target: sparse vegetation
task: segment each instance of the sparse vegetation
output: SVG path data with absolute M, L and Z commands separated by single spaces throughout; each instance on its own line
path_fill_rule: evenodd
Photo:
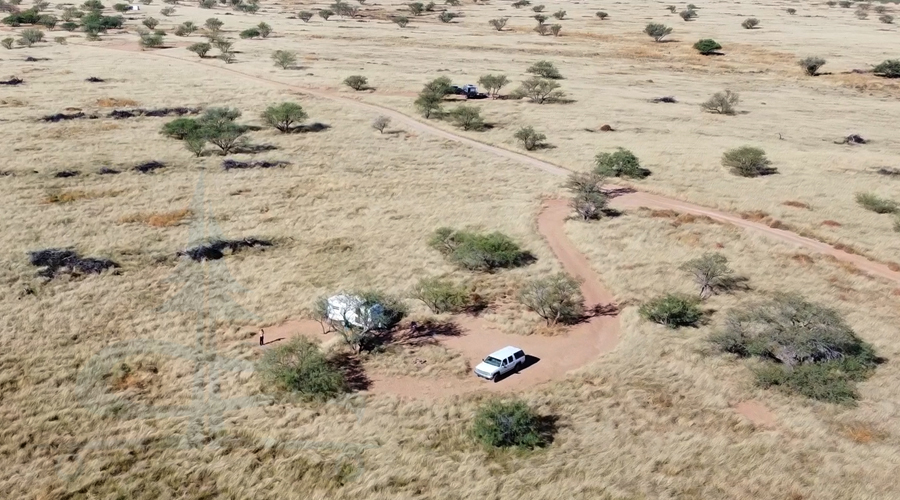
M 522 250 L 514 241 L 504 234 L 497 232 L 486 234 L 451 229 L 446 227 L 436 230 L 428 244 L 443 254 L 452 262 L 465 269 L 474 271 L 491 272 L 500 269 L 518 267 L 527 263 L 530 259 L 530 254 Z
M 693 281 L 699 288 L 699 298 L 703 300 L 714 294 L 734 288 L 736 281 L 732 270 L 728 265 L 726 257 L 719 253 L 708 253 L 699 258 L 688 261 L 679 268 L 692 277 Z
M 294 124 L 300 123 L 307 119 L 308 115 L 299 104 L 286 102 L 280 104 L 267 107 L 262 116 L 263 121 L 269 126 L 273 127 L 283 133 L 287 133 L 291 131 Z
M 872 347 L 858 338 L 837 311 L 808 301 L 798 295 L 777 293 L 772 299 L 730 312 L 723 329 L 710 338 L 722 351 L 745 357 L 757 357 L 764 361 L 763 367 L 757 370 L 757 382 L 764 387 L 776 387 L 812 398 L 835 403 L 852 403 L 858 396 L 852 383 L 864 379 L 874 370 L 877 360 Z
M 889 78 L 900 78 L 900 59 L 893 60 L 886 60 L 873 68 L 873 73 L 878 76 Z
M 365 76 L 359 75 L 352 75 L 344 79 L 343 83 L 354 90 L 359 91 L 368 89 L 368 80 Z
M 1 40 L 0 41 L 0 45 L 7 49 L 12 49 L 15 42 L 15 38 L 7 37 Z
M 563 20 L 564 19 L 566 15 L 566 11 L 562 9 L 559 9 L 559 10 L 553 13 L 552 16 L 557 19 L 559 20 Z
M 531 126 L 521 127 L 514 135 L 514 138 L 521 142 L 524 148 L 529 151 L 533 150 L 541 146 L 546 139 L 546 135 L 537 131 Z
M 564 98 L 565 94 L 557 88 L 561 86 L 553 80 L 538 77 L 534 77 L 522 82 L 521 86 L 513 93 L 517 97 L 528 97 L 533 102 L 540 104 L 558 101 Z
M 324 20 L 327 21 L 330 17 L 334 15 L 333 11 L 329 9 L 322 9 L 318 11 L 319 16 Z
M 764 150 L 757 148 L 748 146 L 744 146 L 727 151 L 723 154 L 722 161 L 723 166 L 729 168 L 733 174 L 745 177 L 754 177 L 773 174 L 778 171 L 771 167 L 771 163 L 766 156 Z
M 696 19 L 698 16 L 697 12 L 693 10 L 684 10 L 679 13 L 679 16 L 685 21 L 690 21 Z
M 644 32 L 653 39 L 657 42 L 661 42 L 664 38 L 672 32 L 672 28 L 662 24 L 654 23 L 649 23 L 645 28 Z
M 812 76 L 816 76 L 820 68 L 825 65 L 826 62 L 825 59 L 818 57 L 807 57 L 800 60 L 799 65 L 803 68 L 807 75 Z
M 608 13 L 607 13 L 603 11 L 598 11 L 596 14 L 596 16 L 602 20 L 605 20 L 607 17 L 608 19 Z
M 172 7 L 165 7 L 160 10 L 160 14 L 164 16 L 169 17 L 173 15 L 176 11 L 177 10 Z
M 596 166 L 594 172 L 603 177 L 626 177 L 636 179 L 642 179 L 648 177 L 651 173 L 649 170 L 641 166 L 637 157 L 629 150 L 622 148 L 618 148 L 616 152 L 610 153 L 603 152 L 596 155 L 595 160 Z
M 488 22 L 492 27 L 498 31 L 502 31 L 506 24 L 509 18 L 505 17 L 501 17 L 503 18 L 492 19 Z
M 312 12 L 308 11 L 302 11 L 297 14 L 297 17 L 303 21 L 304 23 L 308 23 L 312 18 L 314 14 Z
M 530 449 L 545 446 L 549 440 L 542 428 L 541 418 L 522 401 L 505 401 L 493 400 L 481 406 L 476 413 L 471 432 L 474 438 L 483 445 L 495 448 L 513 448 Z
M 522 304 L 545 320 L 549 326 L 559 323 L 570 324 L 578 321 L 584 316 L 583 297 L 580 290 L 580 283 L 566 273 L 558 273 L 549 277 L 530 281 L 523 287 L 519 294 L 519 299 Z
M 445 23 L 449 23 L 454 19 L 459 16 L 457 16 L 457 14 L 449 12 L 450 11 L 445 11 L 440 14 L 439 14 L 438 18 L 441 22 Z
M 397 16 L 392 18 L 392 21 L 400 27 L 403 28 L 407 26 L 409 22 L 408 18 L 404 16 Z
M 858 204 L 867 210 L 880 214 L 889 214 L 900 213 L 900 203 L 895 201 L 877 196 L 876 194 L 862 192 L 856 194 L 856 200 Z
M 701 104 L 701 106 L 705 111 L 716 114 L 731 115 L 736 114 L 735 106 L 739 103 L 739 94 L 731 92 L 730 90 L 726 90 L 723 92 L 719 92 L 715 94 L 708 100 Z
M 608 198 L 602 189 L 604 178 L 595 172 L 587 172 L 585 173 L 574 173 L 569 176 L 565 186 L 572 194 L 571 206 L 584 221 L 599 219 L 602 217 L 608 202 Z
M 373 129 L 377 130 L 383 134 L 385 130 L 390 123 L 390 118 L 382 115 L 377 117 L 373 120 L 372 125 Z
M 673 329 L 684 327 L 696 326 L 702 318 L 703 313 L 699 306 L 699 298 L 678 294 L 669 294 L 651 300 L 643 304 L 639 309 L 639 314 L 645 319 Z
M 18 44 L 26 47 L 30 47 L 36 43 L 42 42 L 44 38 L 44 32 L 38 29 L 32 28 L 21 30 L 20 37 L 17 41 Z

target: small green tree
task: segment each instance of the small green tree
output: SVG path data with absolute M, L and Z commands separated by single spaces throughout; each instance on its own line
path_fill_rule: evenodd
M 600 153 L 596 155 L 595 160 L 596 166 L 594 172 L 603 177 L 627 177 L 635 179 L 642 179 L 648 177 L 651 173 L 651 171 L 641 166 L 639 160 L 630 150 L 619 148 L 614 153 Z
M 693 48 L 697 50 L 700 54 L 704 55 L 708 55 L 713 54 L 718 50 L 723 47 L 714 40 L 710 39 L 702 39 L 694 44 Z
M 789 15 L 795 15 L 797 11 L 796 9 L 792 8 L 787 8 L 786 11 Z
M 350 75 L 342 82 L 349 87 L 357 91 L 368 89 L 368 81 L 366 77 L 361 75 Z
M 531 126 L 521 127 L 514 135 L 514 138 L 520 141 L 525 149 L 529 151 L 541 146 L 546 139 L 546 135 L 537 131 Z
M 176 11 L 177 10 L 171 7 L 165 7 L 160 10 L 160 14 L 167 17 L 173 15 Z
M 200 122 L 201 126 L 199 133 L 210 143 L 218 147 L 225 156 L 230 153 L 243 142 L 243 136 L 246 132 L 247 128 L 234 122 L 241 114 L 239 110 L 231 108 L 208 108 L 198 121 Z
M 343 372 L 329 360 L 316 344 L 302 337 L 295 337 L 285 344 L 274 346 L 265 352 L 257 367 L 258 371 L 266 381 L 273 384 L 280 390 L 296 393 L 308 399 L 328 399 L 349 391 Z
M 807 75 L 812 76 L 816 76 L 820 68 L 825 65 L 826 62 L 825 59 L 818 57 L 807 57 L 800 60 L 799 65 L 803 68 Z
M 201 124 L 197 119 L 189 118 L 179 118 L 167 123 L 162 127 L 161 132 L 164 135 L 179 140 L 183 140 L 188 137 L 194 135 L 200 135 Z
M 716 114 L 732 115 L 736 114 L 735 107 L 739 101 L 739 94 L 731 92 L 730 90 L 726 90 L 723 92 L 719 92 L 715 94 L 708 100 L 701 104 L 701 106 L 705 111 Z
M 419 94 L 419 95 L 414 103 L 416 107 L 425 118 L 429 118 L 435 115 L 440 115 L 442 111 L 443 94 L 437 94 L 432 92 L 424 91 Z
M 680 12 L 679 15 L 684 21 L 691 21 L 697 18 L 698 16 L 697 12 L 693 10 L 688 9 Z
M 320 17 L 326 21 L 335 13 L 331 10 L 327 9 L 320 9 L 318 13 Z
M 205 21 L 204 25 L 207 31 L 212 34 L 218 34 L 224 24 L 222 21 L 216 18 L 209 18 Z
M 654 23 L 648 23 L 644 31 L 647 35 L 654 39 L 657 42 L 661 42 L 664 37 L 668 35 L 672 32 L 672 28 L 662 24 Z
M 900 204 L 892 200 L 880 197 L 873 193 L 867 193 L 861 192 L 856 194 L 856 200 L 858 204 L 867 210 L 880 214 L 889 214 L 900 213 Z
M 714 294 L 728 290 L 733 287 L 735 280 L 733 275 L 733 271 L 728 265 L 726 257 L 719 253 L 708 253 L 699 258 L 691 260 L 682 265 L 679 269 L 690 275 L 699 288 L 699 298 L 703 300 Z
M 530 0 L 518 0 L 510 5 L 515 8 L 518 9 L 522 7 L 527 6 L 531 4 Z
M 446 279 L 438 278 L 422 278 L 416 285 L 413 290 L 413 298 L 422 301 L 433 313 L 438 314 L 453 312 L 460 312 L 466 309 L 470 305 L 469 294 L 466 286 L 458 284 Z
M 545 10 L 545 6 L 543 5 L 537 5 L 532 7 L 533 12 L 538 13 L 540 13 L 544 11 Z
M 759 24 L 759 20 L 755 18 L 749 18 L 744 20 L 740 25 L 746 29 L 755 29 Z
M 297 14 L 297 17 L 306 23 L 310 21 L 314 14 L 312 12 L 308 11 L 302 11 Z
M 147 28 L 152 30 L 156 28 L 157 25 L 158 27 L 159 22 L 158 20 L 152 17 L 148 17 L 142 21 L 142 24 L 147 27 Z
M 10 37 L 7 37 L 1 40 L 0 41 L 0 45 L 9 50 L 12 49 L 13 46 L 16 40 Z
M 286 133 L 290 132 L 293 124 L 302 122 L 308 118 L 307 114 L 300 105 L 295 103 L 286 102 L 276 105 L 270 105 L 262 114 L 262 119 L 268 125 L 275 128 L 281 132 Z
M 530 310 L 536 313 L 550 325 L 554 325 L 558 323 L 569 324 L 579 321 L 584 316 L 583 297 L 580 290 L 580 282 L 565 273 L 560 273 L 546 278 L 533 280 L 526 284 L 520 292 L 519 297 L 520 302 Z
M 184 138 L 184 143 L 186 148 L 198 158 L 202 156 L 205 150 L 206 140 L 202 135 L 198 134 L 196 135 L 190 135 Z
M 559 37 L 561 32 L 562 26 L 559 24 L 554 24 L 549 27 L 549 29 L 550 33 L 555 36 Z
M 533 102 L 540 104 L 558 101 L 564 98 L 565 94 L 561 91 L 557 90 L 560 86 L 556 81 L 537 77 L 534 77 L 527 80 L 523 81 L 519 88 L 513 94 L 518 97 L 528 97 Z
M 763 175 L 768 175 L 776 173 L 777 169 L 770 167 L 771 163 L 766 156 L 764 151 L 758 148 L 746 146 L 727 151 L 723 154 L 722 161 L 723 166 L 727 167 L 736 175 L 744 177 L 755 177 Z
M 383 135 L 384 131 L 390 123 L 390 118 L 382 115 L 377 117 L 373 120 L 372 125 L 373 129 L 378 130 Z
M 458 16 L 457 14 L 449 12 L 450 11 L 443 11 L 438 17 L 439 20 L 444 23 L 449 23 Z
M 484 75 L 479 78 L 478 83 L 487 90 L 490 96 L 494 98 L 498 96 L 501 89 L 503 87 L 509 83 L 508 78 L 504 75 L 499 75 L 487 74 L 489 75 Z
M 149 48 L 158 48 L 163 46 L 164 40 L 163 35 L 156 33 L 143 33 L 140 37 L 140 45 L 142 49 Z
M 408 25 L 409 21 L 408 17 L 402 16 L 397 16 L 392 18 L 393 22 L 399 26 L 399 27 L 403 28 Z
M 467 131 L 471 130 L 476 131 L 484 130 L 485 124 L 480 114 L 480 110 L 478 107 L 465 105 L 461 105 L 450 111 L 450 117 L 457 126 Z
M 608 13 L 607 13 L 603 11 L 598 11 L 596 14 L 596 15 L 599 19 L 604 20 L 607 18 L 608 18 Z
M 452 262 L 467 270 L 487 272 L 492 272 L 498 269 L 518 267 L 530 262 L 530 254 L 522 250 L 519 245 L 507 236 L 498 232 L 483 234 L 454 230 L 450 228 L 439 228 L 429 241 L 429 246 L 441 252 Z
M 702 319 L 702 312 L 697 298 L 678 294 L 670 294 L 648 301 L 639 308 L 639 314 L 645 319 L 668 327 L 673 329 L 681 327 L 694 326 Z
M 271 26 L 264 22 L 260 22 L 256 27 L 259 33 L 259 37 L 266 38 L 273 32 Z
M 563 77 L 551 61 L 542 60 L 535 63 L 525 70 L 527 72 L 543 78 L 554 79 L 562 79 Z
M 408 4 L 407 5 L 408 9 L 413 15 L 417 16 L 421 15 L 424 11 L 424 4 L 420 2 L 413 2 Z
M 880 21 L 885 24 L 892 24 L 894 20 L 893 16 L 888 14 L 884 14 L 879 17 L 879 21 Z
M 295 52 L 286 50 L 277 50 L 273 52 L 272 57 L 275 65 L 284 69 L 288 69 L 294 66 L 297 62 L 297 55 Z
M 900 60 L 897 59 L 893 60 L 886 60 L 873 68 L 873 73 L 877 76 L 889 78 L 900 78 Z
M 481 406 L 476 413 L 471 432 L 474 439 L 486 446 L 496 448 L 513 448 L 529 449 L 545 446 L 548 440 L 539 416 L 522 401 L 505 401 L 493 400 Z
M 501 18 L 493 19 L 489 20 L 489 25 L 491 25 L 494 29 L 501 32 L 507 23 L 509 18 L 505 17 Z
M 552 16 L 558 20 L 562 20 L 564 19 L 566 15 L 566 11 L 562 9 L 559 9 L 559 10 L 553 13 Z
M 603 192 L 602 187 L 604 182 L 604 178 L 595 172 L 588 172 L 584 173 L 573 173 L 568 177 L 565 187 L 572 192 L 573 197 L 570 203 L 571 206 L 584 221 L 600 219 L 604 214 L 608 201 L 607 195 Z

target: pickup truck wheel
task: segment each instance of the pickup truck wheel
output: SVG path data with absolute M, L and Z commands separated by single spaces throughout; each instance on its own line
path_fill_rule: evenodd
M 497 375 L 496 373 L 492 375 L 490 380 L 495 383 L 498 381 L 498 373 Z

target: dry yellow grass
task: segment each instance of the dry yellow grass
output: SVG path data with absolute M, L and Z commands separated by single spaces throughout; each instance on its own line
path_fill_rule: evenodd
M 588 170 L 596 153 L 627 146 L 655 173 L 640 187 L 812 233 L 883 260 L 896 260 L 900 247 L 889 220 L 855 206 L 855 191 L 896 192 L 895 181 L 870 172 L 897 159 L 895 84 L 871 76 L 838 74 L 895 56 L 884 51 L 896 33 L 824 5 L 803 5 L 795 17 L 782 12 L 788 4 L 704 3 L 698 21 L 684 23 L 658 6 L 616 3 L 603 6 L 611 19 L 597 21 L 594 5 L 567 3 L 562 37 L 540 37 L 532 32 L 532 11 L 502 4 L 462 4 L 455 24 L 440 24 L 431 13 L 401 29 L 386 19 L 404 9 L 398 0 L 369 8 L 365 19 L 287 20 L 288 13 L 326 7 L 326 3 L 264 3 L 254 16 L 181 5 L 170 19 L 155 2 L 134 15 L 161 19 L 161 29 L 218 16 L 228 38 L 265 19 L 275 30 L 268 40 L 237 40 L 237 64 L 198 59 L 182 47 L 137 53 L 134 26 L 91 44 L 74 33 L 66 46 L 42 45 L 29 50 L 50 61 L 28 62 L 4 58 L 4 73 L 21 75 L 28 84 L 4 90 L 0 110 L 5 140 L 15 148 L 1 167 L 16 174 L 0 179 L 3 209 L 0 278 L 8 289 L 0 298 L 3 353 L 0 358 L 0 487 L 9 498 L 495 498 L 879 498 L 900 497 L 894 470 L 900 438 L 897 289 L 827 259 L 702 218 L 670 212 L 637 210 L 592 225 L 571 221 L 566 229 L 623 305 L 621 343 L 616 350 L 559 382 L 518 394 L 541 412 L 560 416 L 560 431 L 551 448 L 531 454 L 486 452 L 466 438 L 467 427 L 481 394 L 436 401 L 352 396 L 323 405 L 283 399 L 247 405 L 235 398 L 263 398 L 267 390 L 249 367 L 259 354 L 251 327 L 302 315 L 316 297 L 339 289 L 376 287 L 404 296 L 422 275 L 466 277 L 425 246 L 430 231 L 442 225 L 504 231 L 538 256 L 536 265 L 479 279 L 478 290 L 504 304 L 490 316 L 508 331 L 529 332 L 540 325 L 511 302 L 517 282 L 560 270 L 534 226 L 541 197 L 559 193 L 560 178 L 409 129 L 381 135 L 368 126 L 376 113 L 247 78 L 230 70 L 352 97 L 414 114 L 412 99 L 426 80 L 446 74 L 458 83 L 474 83 L 482 73 L 505 73 L 518 86 L 528 65 L 541 58 L 556 62 L 573 105 L 537 105 L 514 101 L 478 102 L 493 129 L 467 136 L 516 150 L 512 134 L 519 125 L 535 125 L 555 147 L 534 155 L 575 170 Z M 749 364 L 713 354 L 705 340 L 729 308 L 780 290 L 797 291 L 842 311 L 856 331 L 889 360 L 861 387 L 861 404 L 837 408 L 754 388 Z M 259 113 L 269 104 L 294 100 L 329 130 L 284 136 L 271 130 L 252 131 L 250 141 L 277 149 L 236 158 L 290 161 L 285 169 L 221 170 L 221 156 L 194 157 L 180 144 L 157 133 L 165 118 L 39 123 L 42 115 L 106 104 L 111 94 L 147 107 L 228 105 L 244 110 L 243 122 L 260 126 Z M 635 307 L 648 297 L 671 291 L 694 292 L 677 266 L 712 249 L 724 253 L 737 271 L 750 279 L 751 292 L 711 298 L 712 323 L 693 330 L 671 331 L 640 321 Z M 467 375 L 463 360 L 442 346 L 394 346 L 362 360 L 371 373 L 453 378 Z M 42 282 L 27 261 L 27 251 L 64 246 L 121 263 L 121 273 Z M 276 247 L 197 265 L 174 256 L 201 236 L 276 239 Z M 764 148 L 781 174 L 761 179 L 733 178 L 719 163 L 722 151 L 748 143 Z M 698 104 L 724 87 L 741 92 L 743 116 L 702 115 Z M 758 429 L 733 411 L 734 402 L 760 400 L 778 417 L 775 429 Z M 827 58 L 830 75 L 806 79 L 792 60 L 815 53 Z M 101 166 L 128 168 L 151 159 L 170 166 L 153 174 L 96 175 Z M 674 25 L 673 44 L 655 44 L 640 33 L 648 19 Z M 289 71 L 273 68 L 269 56 L 277 49 L 298 50 L 303 68 Z M 722 42 L 726 56 L 701 59 L 688 46 L 706 36 Z M 350 74 L 365 74 L 376 92 L 356 94 L 339 83 Z M 855 132 L 874 142 L 857 148 L 832 142 Z M 760 30 L 742 30 L 738 22 L 750 12 L 763 21 Z M 494 32 L 485 21 L 510 15 L 508 30 Z M 50 174 L 63 168 L 83 171 L 78 178 L 54 179 Z M 647 99 L 675 94 L 679 104 L 650 104 Z M 606 122 L 618 131 L 605 134 L 586 132 Z M 415 318 L 428 317 L 423 307 L 410 301 Z M 103 85 L 84 82 L 87 75 L 108 79 Z

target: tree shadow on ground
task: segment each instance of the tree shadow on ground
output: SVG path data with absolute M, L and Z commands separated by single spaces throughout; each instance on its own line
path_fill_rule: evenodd
M 297 126 L 290 129 L 290 133 L 310 133 L 321 132 L 330 129 L 331 127 L 330 125 L 319 122 L 315 122 L 310 124 L 302 124 Z
M 343 372 L 345 380 L 349 388 L 354 391 L 363 391 L 371 388 L 371 381 L 366 374 L 358 357 L 350 352 L 341 352 L 333 356 L 331 363 Z
M 366 346 L 367 350 L 374 350 L 389 345 L 399 345 L 411 347 L 418 347 L 437 344 L 439 337 L 456 337 L 462 335 L 462 331 L 457 324 L 451 321 L 438 321 L 428 320 L 421 323 L 414 322 L 404 328 L 398 327 L 378 333 L 370 339 Z
M 279 149 L 278 147 L 270 144 L 246 144 L 238 146 L 233 149 L 232 153 L 237 154 L 254 154 L 271 151 Z

